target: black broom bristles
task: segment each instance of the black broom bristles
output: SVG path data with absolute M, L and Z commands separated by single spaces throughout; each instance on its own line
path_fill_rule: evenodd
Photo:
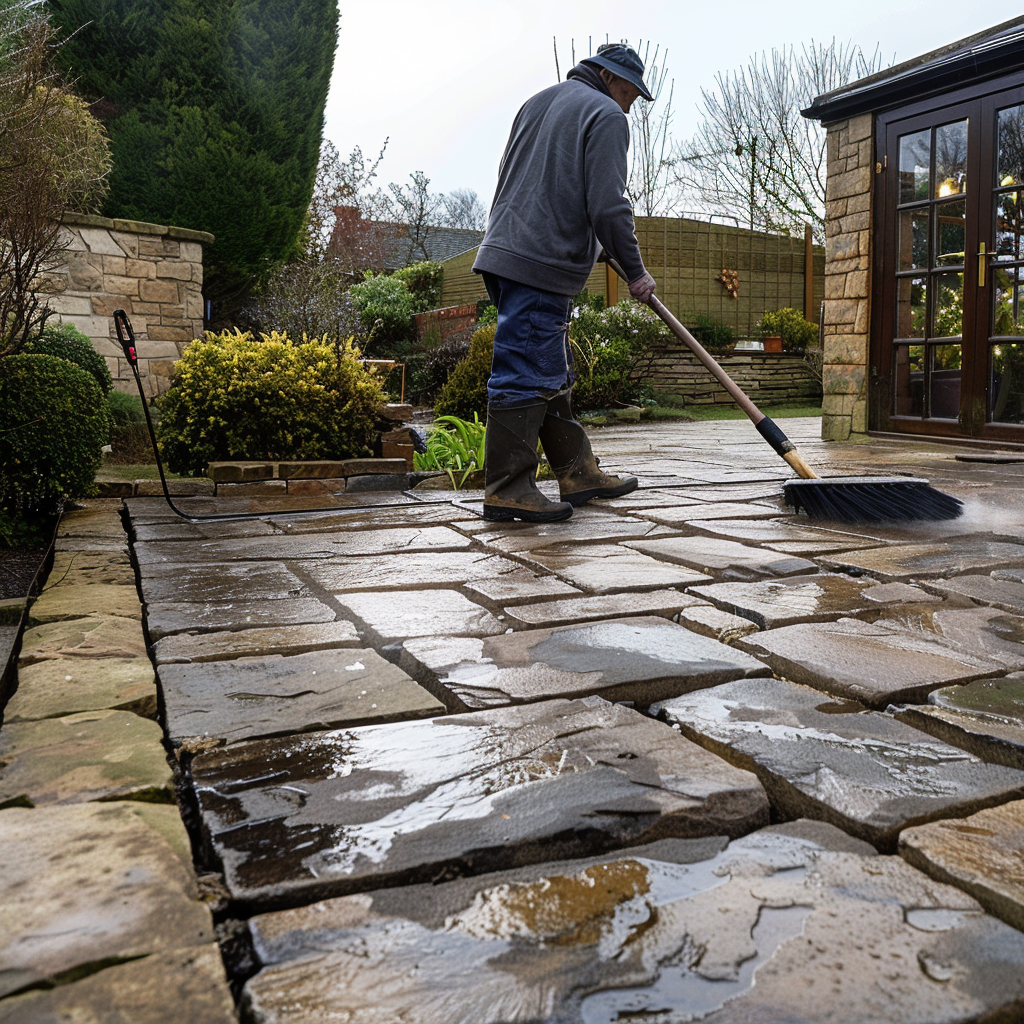
M 839 479 L 803 479 L 787 481 L 784 486 L 785 501 L 798 510 L 803 509 L 809 517 L 857 523 L 927 520 L 936 521 L 954 519 L 963 513 L 963 502 L 932 487 L 924 480 L 875 477 L 852 477 Z

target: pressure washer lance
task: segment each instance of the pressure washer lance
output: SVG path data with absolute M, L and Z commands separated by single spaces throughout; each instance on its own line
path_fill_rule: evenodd
M 113 316 L 117 336 L 125 356 L 131 367 L 141 399 L 151 443 L 166 503 L 175 514 L 189 522 L 250 520 L 282 516 L 325 514 L 341 512 L 355 512 L 397 508 L 404 509 L 422 506 L 450 505 L 477 517 L 482 517 L 482 510 L 470 508 L 465 499 L 423 500 L 406 492 L 401 492 L 413 501 L 323 507 L 253 513 L 214 513 L 208 514 L 188 513 L 178 508 L 171 499 L 146 398 L 137 365 L 138 361 L 135 335 L 125 310 L 119 308 L 114 311 Z
M 963 513 L 963 502 L 932 487 L 927 480 L 896 477 L 868 476 L 821 479 L 811 470 L 799 455 L 795 446 L 778 426 L 756 406 L 718 363 L 656 296 L 652 295 L 648 304 L 676 336 L 688 346 L 693 353 L 726 390 L 765 440 L 797 473 L 801 479 L 786 481 L 783 486 L 785 501 L 799 511 L 802 507 L 810 517 L 854 523 L 955 519 Z M 627 278 L 617 262 L 605 253 L 604 259 L 623 280 Z

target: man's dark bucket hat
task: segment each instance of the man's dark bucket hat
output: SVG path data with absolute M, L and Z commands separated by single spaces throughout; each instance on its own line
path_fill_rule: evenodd
M 643 81 L 644 65 L 637 53 L 629 46 L 622 44 L 606 44 L 599 47 L 597 54 L 582 59 L 582 63 L 595 64 L 626 80 L 636 87 L 645 100 L 652 101 L 653 97 Z

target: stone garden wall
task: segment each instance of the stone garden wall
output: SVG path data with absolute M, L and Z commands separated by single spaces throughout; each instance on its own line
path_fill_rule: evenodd
M 109 219 L 91 215 L 68 215 L 65 220 L 68 250 L 67 264 L 49 275 L 46 284 L 49 306 L 64 320 L 86 334 L 106 360 L 117 388 L 135 394 L 134 377 L 117 341 L 112 318 L 113 309 L 125 308 L 136 334 L 140 373 L 148 395 L 155 395 L 169 388 L 172 367 L 187 344 L 203 332 L 203 246 L 214 242 L 210 233 L 141 222 Z
M 822 435 L 825 439 L 842 440 L 867 430 L 867 375 L 869 346 L 872 186 L 874 171 L 873 116 L 867 113 L 828 126 L 828 174 L 826 188 L 826 238 L 823 379 L 824 390 Z

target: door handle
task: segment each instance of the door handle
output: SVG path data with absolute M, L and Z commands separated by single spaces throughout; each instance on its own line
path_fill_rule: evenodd
M 986 281 L 987 257 L 987 244 L 981 241 L 980 246 L 980 250 L 978 254 L 978 287 L 981 288 L 985 287 Z

